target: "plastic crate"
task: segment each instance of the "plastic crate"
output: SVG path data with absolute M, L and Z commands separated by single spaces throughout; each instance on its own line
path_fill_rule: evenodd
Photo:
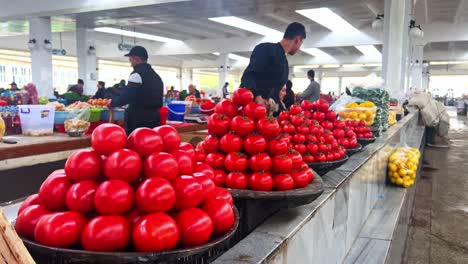
M 100 121 L 101 119 L 101 114 L 103 110 L 104 109 L 98 108 L 92 108 L 90 112 L 91 113 L 89 118 L 89 122 L 91 123 Z

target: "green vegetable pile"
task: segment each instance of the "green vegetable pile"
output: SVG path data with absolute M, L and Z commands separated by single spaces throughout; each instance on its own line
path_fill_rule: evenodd
M 361 87 L 355 87 L 353 90 L 352 95 L 366 101 L 372 101 L 375 105 L 377 107 L 376 116 L 373 123 L 372 128 L 376 130 L 380 133 L 381 132 L 385 132 L 389 127 L 388 121 L 389 111 L 390 95 L 386 90 L 378 88 L 369 89 L 365 89 Z
M 68 93 L 63 94 L 63 98 L 66 99 L 68 104 L 71 104 L 77 101 L 86 102 L 89 100 L 89 97 L 84 95 L 82 96 L 78 95 L 77 93 L 71 92 L 66 92 Z

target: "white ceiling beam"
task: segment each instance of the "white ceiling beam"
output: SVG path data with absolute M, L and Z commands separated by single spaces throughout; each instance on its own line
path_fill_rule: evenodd
M 35 16 L 55 16 L 67 14 L 97 11 L 123 8 L 141 6 L 177 2 L 188 1 L 190 0 L 78 0 L 68 1 L 46 0 L 17 0 L 13 1 L 7 0 L 0 0 L 0 5 L 2 10 L 0 13 L 0 20 L 24 18 Z

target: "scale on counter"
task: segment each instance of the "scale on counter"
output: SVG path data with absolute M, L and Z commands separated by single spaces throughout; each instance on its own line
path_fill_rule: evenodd
M 189 122 L 195 123 L 199 123 L 204 124 L 202 123 L 207 123 L 208 117 L 208 115 L 200 114 L 189 114 L 184 116 L 184 121 Z

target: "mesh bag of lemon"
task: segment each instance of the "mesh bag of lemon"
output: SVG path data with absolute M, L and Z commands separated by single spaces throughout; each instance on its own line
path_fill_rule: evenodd
M 406 147 L 402 147 L 396 149 L 389 158 L 388 167 L 388 176 L 391 183 L 402 187 L 407 188 L 413 185 L 416 178 L 416 175 L 419 163 L 420 153 L 418 149 Z
M 352 102 L 347 104 L 342 108 L 338 110 L 338 114 L 341 120 L 346 121 L 364 121 L 366 124 L 366 126 L 371 126 L 374 122 L 375 117 L 377 108 L 375 106 L 373 102 L 369 101 L 365 101 L 360 103 L 356 102 Z

